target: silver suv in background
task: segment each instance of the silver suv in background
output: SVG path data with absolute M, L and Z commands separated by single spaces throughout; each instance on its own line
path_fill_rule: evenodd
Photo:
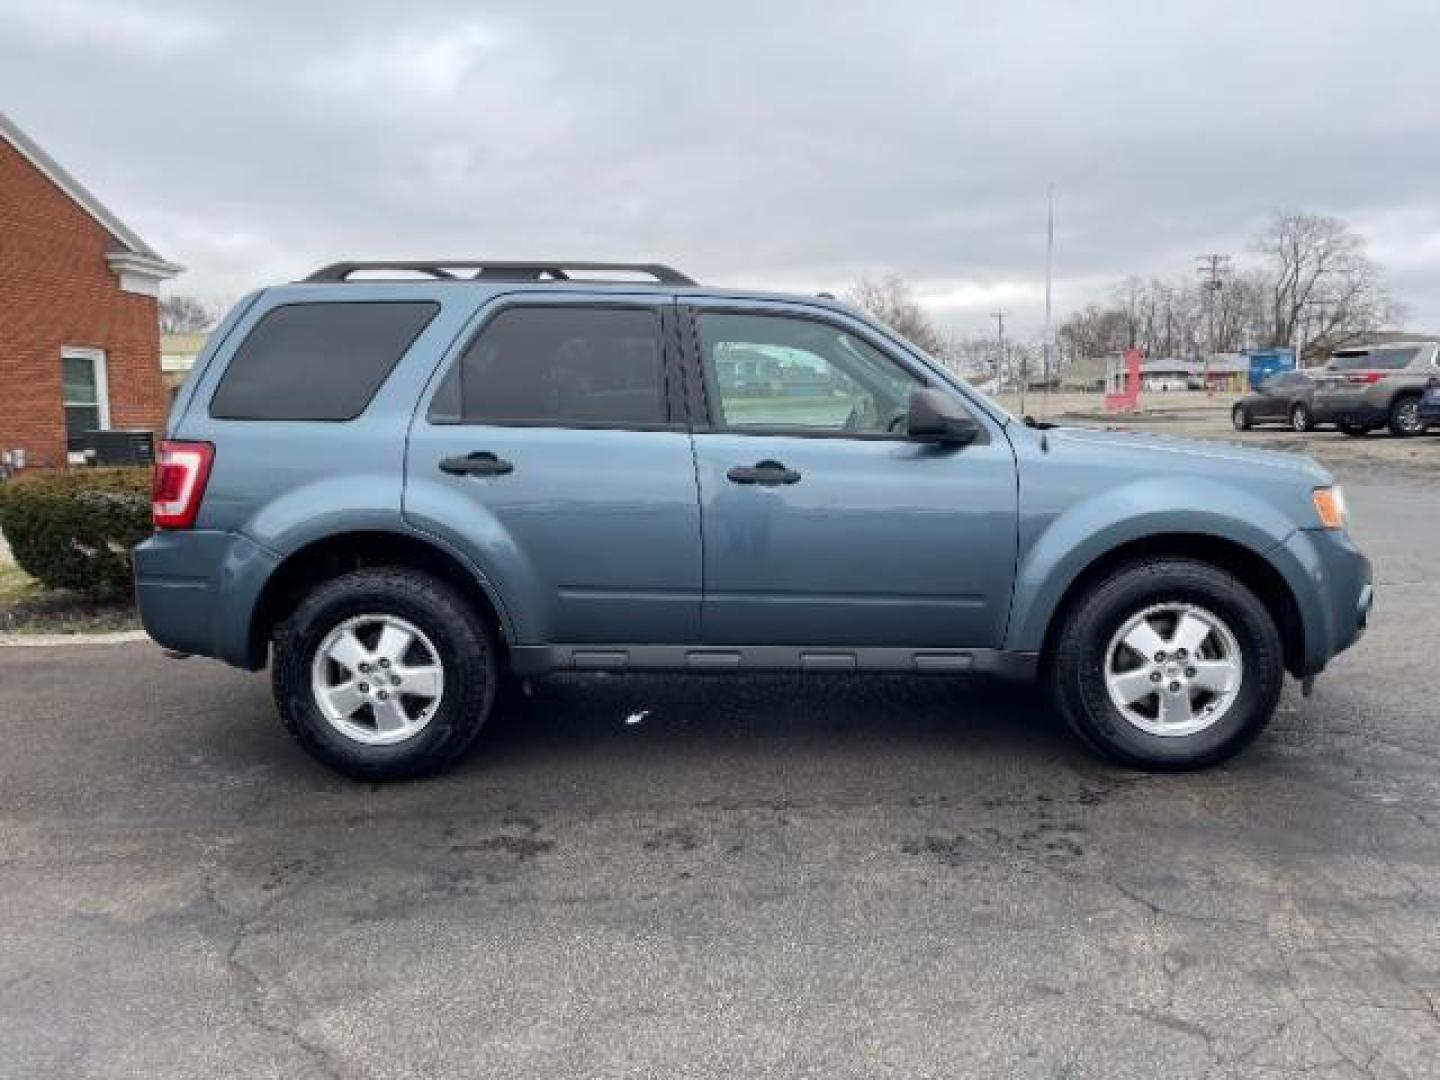
M 1314 418 L 1317 423 L 1334 423 L 1346 434 L 1359 436 L 1386 425 L 1397 437 L 1424 433 L 1428 425 L 1420 410 L 1420 400 L 1430 380 L 1440 374 L 1440 345 L 1435 342 L 1404 342 L 1391 344 L 1353 347 L 1336 351 L 1318 377 L 1314 397 Z

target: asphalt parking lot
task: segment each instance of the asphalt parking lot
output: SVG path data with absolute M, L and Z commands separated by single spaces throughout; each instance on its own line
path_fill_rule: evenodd
M 460 770 L 435 781 L 377 788 L 340 780 L 308 762 L 273 720 L 266 679 L 199 660 L 168 662 L 150 645 L 0 651 L 0 1075 L 18 1077 L 884 1076 L 1049 1077 L 1433 1077 L 1440 1074 L 1440 580 L 1440 481 L 1431 472 L 1344 472 L 1360 540 L 1378 563 L 1376 625 L 1302 703 L 1292 688 L 1270 733 L 1232 765 L 1196 775 L 1147 777 L 1087 758 L 1034 695 L 1010 687 L 934 679 L 600 679 L 538 683 L 534 697 L 499 721 Z

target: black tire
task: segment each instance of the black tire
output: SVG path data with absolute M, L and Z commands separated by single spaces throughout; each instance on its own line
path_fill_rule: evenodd
M 319 584 L 275 630 L 272 684 L 276 705 L 284 725 L 310 755 L 329 767 L 351 778 L 374 781 L 405 779 L 432 774 L 454 763 L 474 742 L 493 706 L 498 680 L 498 659 L 489 631 L 475 609 L 443 581 L 411 568 L 379 568 L 357 570 Z M 406 740 L 388 745 L 369 745 L 346 736 L 326 718 L 316 703 L 310 676 L 315 655 L 325 636 L 347 619 L 364 615 L 389 615 L 405 620 L 428 637 L 443 668 L 443 690 L 438 708 L 421 729 Z
M 1395 398 L 1390 408 L 1386 424 L 1394 436 L 1404 438 L 1422 434 L 1427 427 L 1419 414 L 1420 396 L 1412 394 L 1405 394 Z
M 1099 581 L 1070 609 L 1045 662 L 1052 693 L 1067 723 L 1083 742 L 1101 754 L 1132 767 L 1158 771 L 1174 771 L 1204 767 L 1228 759 L 1249 744 L 1270 720 L 1278 701 L 1284 678 L 1283 646 L 1274 622 L 1260 600 L 1235 576 L 1208 564 L 1181 558 L 1162 558 L 1133 563 Z M 1228 710 L 1210 726 L 1188 735 L 1155 735 L 1130 722 L 1111 700 L 1105 682 L 1108 647 L 1127 620 L 1154 605 L 1173 602 L 1197 605 L 1222 620 L 1238 644 L 1243 671 L 1239 690 Z
M 1241 431 L 1247 431 L 1251 429 L 1253 425 L 1252 419 L 1248 410 L 1242 405 L 1236 404 L 1232 410 L 1232 423 L 1235 429 Z
M 1362 437 L 1368 435 L 1371 429 L 1367 427 L 1348 422 L 1342 421 L 1338 425 L 1339 430 L 1344 434 L 1351 437 Z
M 1293 430 L 1302 433 L 1308 433 L 1314 429 L 1315 423 L 1313 415 L 1309 407 L 1302 402 L 1297 402 L 1292 405 L 1290 412 L 1290 423 Z

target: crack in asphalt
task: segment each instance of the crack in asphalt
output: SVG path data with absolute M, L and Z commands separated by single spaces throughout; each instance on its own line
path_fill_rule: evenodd
M 241 950 L 257 924 L 264 919 L 286 894 L 279 891 L 266 898 L 254 915 L 248 918 L 231 909 L 220 897 L 214 878 L 216 867 L 212 864 L 206 868 L 202 881 L 205 898 L 214 909 L 233 924 L 228 942 L 220 954 L 225 967 L 244 987 L 244 1014 L 253 1026 L 286 1042 L 307 1060 L 309 1068 L 299 1076 L 323 1077 L 327 1080 L 346 1080 L 347 1074 L 339 1060 L 322 1044 L 306 1036 L 300 1029 L 300 1017 L 293 1020 L 284 1017 L 285 1005 L 274 1000 L 282 992 L 241 957 Z M 269 1006 L 273 1003 L 279 1008 L 281 1019 L 271 1018 Z

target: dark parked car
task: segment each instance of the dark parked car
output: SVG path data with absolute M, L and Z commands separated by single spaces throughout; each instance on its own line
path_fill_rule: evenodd
M 1299 432 L 1311 431 L 1315 425 L 1313 398 L 1316 381 L 1303 371 L 1284 371 L 1267 378 L 1251 393 L 1242 398 L 1232 409 L 1232 420 L 1236 430 L 1247 430 L 1257 425 L 1276 423 L 1284 424 Z
M 1440 377 L 1430 379 L 1419 406 L 1419 416 L 1422 422 L 1433 427 L 1440 427 Z

